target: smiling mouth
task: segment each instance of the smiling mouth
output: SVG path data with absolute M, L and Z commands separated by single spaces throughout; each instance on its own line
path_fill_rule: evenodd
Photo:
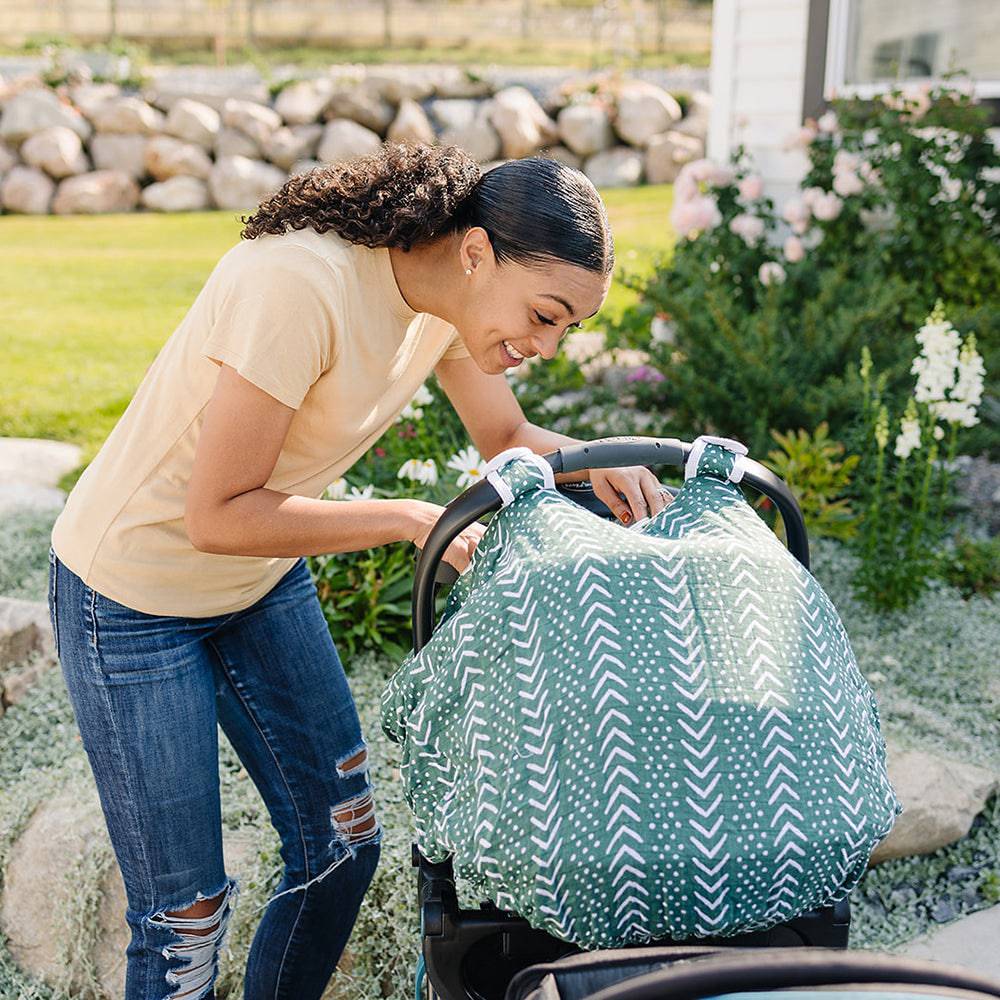
M 523 355 L 505 341 L 501 341 L 501 351 L 505 364 L 509 367 L 513 367 L 520 364 L 527 356 Z

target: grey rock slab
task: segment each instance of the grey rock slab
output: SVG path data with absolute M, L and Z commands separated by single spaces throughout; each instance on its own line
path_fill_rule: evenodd
M 979 911 L 915 939 L 907 944 L 899 953 L 908 957 L 933 960 L 959 966 L 1000 980 L 1000 906 L 994 906 L 988 909 Z
M 79 446 L 47 439 L 0 437 L 0 482 L 10 483 L 14 481 L 42 486 L 55 486 L 64 474 L 73 470 L 79 465 L 81 452 Z

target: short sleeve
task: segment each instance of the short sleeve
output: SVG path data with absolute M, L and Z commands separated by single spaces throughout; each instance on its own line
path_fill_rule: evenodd
M 260 255 L 237 270 L 223 293 L 213 322 L 199 353 L 204 357 L 231 365 L 240 375 L 286 405 L 297 410 L 311 385 L 332 365 L 335 341 L 337 285 L 334 274 L 315 254 L 287 252 Z
M 472 357 L 461 338 L 456 328 L 453 338 L 448 343 L 447 348 L 440 357 L 445 360 L 453 360 L 470 357 Z

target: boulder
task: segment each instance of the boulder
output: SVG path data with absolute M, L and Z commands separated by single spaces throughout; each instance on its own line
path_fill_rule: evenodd
M 492 93 L 493 87 L 491 83 L 480 75 L 463 67 L 449 66 L 438 68 L 435 78 L 435 93 L 442 98 L 466 98 L 485 97 Z
M 502 155 L 507 158 L 520 158 L 532 155 L 543 146 L 550 145 L 558 139 L 559 133 L 556 123 L 547 115 L 527 88 L 520 86 L 513 86 L 501 90 L 494 96 L 489 114 L 490 121 L 497 131 L 501 140 Z
M 95 169 L 106 170 L 118 169 L 136 180 L 142 179 L 146 175 L 145 160 L 145 150 L 150 137 L 139 134 L 127 134 L 97 133 L 91 140 L 89 146 Z
M 325 121 L 348 119 L 383 137 L 395 116 L 395 108 L 379 94 L 376 88 L 363 84 L 335 90 L 324 112 Z
M 222 123 L 228 127 L 235 129 L 252 139 L 261 149 L 270 137 L 282 124 L 281 116 L 273 109 L 257 103 L 230 98 L 225 101 L 222 112 Z
M 296 161 L 313 158 L 324 130 L 323 126 L 317 123 L 296 125 L 290 127 L 284 126 L 275 131 L 264 146 L 265 158 L 283 169 L 290 169 Z
M 441 129 L 464 127 L 473 123 L 480 114 L 480 109 L 483 102 L 467 99 L 439 99 L 431 102 L 429 106 L 430 113 Z
M 0 121 L 0 140 L 16 146 L 31 136 L 53 126 L 63 126 L 71 129 L 83 139 L 90 138 L 92 127 L 79 111 L 61 100 L 55 92 L 47 88 L 31 88 L 18 93 L 6 102 Z
M 333 92 L 333 82 L 325 77 L 314 80 L 302 81 L 290 84 L 282 89 L 275 100 L 274 109 L 284 122 L 289 125 L 303 125 L 317 122 L 322 114 Z
M 56 183 L 38 168 L 16 164 L 5 176 L 0 187 L 0 203 L 7 212 L 29 214 L 48 214 Z
M 654 184 L 673 183 L 684 164 L 700 158 L 704 155 L 704 143 L 694 136 L 676 131 L 669 131 L 652 137 L 649 141 L 645 155 L 645 174 L 647 183 Z
M 666 91 L 650 83 L 639 80 L 628 80 L 619 87 L 617 98 L 617 109 L 614 122 L 614 130 L 624 142 L 632 146 L 644 148 L 653 136 L 667 131 L 682 118 L 682 111 L 677 101 Z
M 322 162 L 316 159 L 306 158 L 295 162 L 290 169 L 290 175 L 294 175 L 307 172 L 318 167 L 323 166 Z
M 178 100 L 188 99 L 205 104 L 221 113 L 226 100 L 232 98 L 264 105 L 269 103 L 269 93 L 258 69 L 248 65 L 221 68 L 214 66 L 179 66 L 160 65 L 150 67 L 151 82 L 143 93 L 144 99 L 164 111 L 169 111 Z
M 131 936 L 124 914 L 127 904 L 120 870 L 114 858 L 94 781 L 77 779 L 38 806 L 11 850 L 0 905 L 0 925 L 13 959 L 22 970 L 71 995 L 83 995 L 89 976 L 95 972 L 107 997 L 124 996 L 125 951 Z M 61 961 L 66 942 L 61 939 L 67 914 L 74 914 L 79 903 L 74 894 L 74 877 L 81 865 L 105 869 L 97 885 L 89 932 L 92 936 L 84 949 L 70 950 L 68 963 Z M 254 832 L 223 830 L 223 845 L 226 874 L 240 878 L 249 873 L 256 859 Z
M 467 125 L 449 127 L 442 132 L 438 140 L 440 145 L 456 145 L 468 153 L 481 164 L 497 159 L 501 153 L 501 139 L 495 128 L 486 120 L 478 119 Z
M 95 108 L 91 119 L 97 132 L 102 133 L 150 135 L 162 132 L 165 122 L 165 115 L 145 101 L 135 96 L 125 96 L 106 100 Z
M 110 169 L 94 171 L 65 179 L 60 183 L 52 202 L 52 213 L 57 214 L 95 214 L 125 212 L 133 210 L 139 202 L 140 189 L 133 177 L 121 170 Z
M 90 169 L 90 163 L 83 149 L 82 141 L 78 133 L 64 126 L 53 126 L 36 133 L 25 140 L 20 149 L 20 155 L 27 164 L 42 169 L 52 177 L 58 179 L 86 172 Z
M 18 154 L 4 143 L 0 142 L 0 178 L 4 175 L 14 166 L 19 162 Z
M 172 104 L 167 115 L 164 127 L 166 133 L 185 142 L 197 144 L 207 151 L 212 151 L 221 127 L 221 117 L 215 109 L 204 103 L 182 97 Z
M 183 175 L 176 175 L 165 181 L 151 184 L 144 188 L 141 193 L 141 204 L 150 211 L 167 212 L 189 212 L 206 210 L 211 207 L 212 201 L 206 182 L 193 176 Z
M 575 103 L 567 106 L 558 113 L 557 120 L 560 136 L 566 147 L 579 156 L 586 157 L 609 148 L 615 144 L 615 137 L 604 108 L 597 104 Z
M 51 626 L 47 603 L 26 600 L 10 597 L 0 597 L 0 670 L 5 670 L 28 659 L 35 652 L 51 653 L 54 649 Z
M 382 140 L 377 133 L 351 119 L 343 118 L 331 121 L 326 125 L 316 155 L 318 159 L 324 162 L 337 162 L 350 160 L 359 156 L 378 152 L 382 146 Z
M 397 106 L 406 100 L 421 101 L 433 95 L 436 87 L 435 70 L 419 66 L 381 66 L 369 70 L 365 77 L 365 84 L 370 91 L 377 94 L 392 105 Z
M 889 834 L 875 849 L 868 864 L 873 865 L 892 858 L 929 853 L 966 835 L 975 817 L 983 808 L 987 799 L 1000 785 L 1000 776 L 995 771 L 920 750 L 899 748 L 887 740 L 887 762 L 889 779 L 904 808 Z
M 396 142 L 411 141 L 433 145 L 436 139 L 434 130 L 427 115 L 421 106 L 410 98 L 406 97 L 401 101 L 397 115 L 387 130 L 387 139 Z
M 625 187 L 637 185 L 641 181 L 643 164 L 642 154 L 628 147 L 619 146 L 594 154 L 585 161 L 583 170 L 596 187 Z
M 74 106 L 89 119 L 100 105 L 106 101 L 121 96 L 121 89 L 117 84 L 109 82 L 101 83 L 83 83 L 69 88 L 69 96 Z
M 221 209 L 255 209 L 259 202 L 282 186 L 287 178 L 286 173 L 277 167 L 263 161 L 240 156 L 224 156 L 216 162 L 209 176 L 208 185 L 215 205 Z
M 158 135 L 148 141 L 145 151 L 145 169 L 156 181 L 164 181 L 172 177 L 184 175 L 206 180 L 213 166 L 212 160 L 201 146 L 165 135 Z
M 558 161 L 572 168 L 579 170 L 582 168 L 582 158 L 564 146 L 557 145 L 541 150 L 539 155 L 542 155 Z
M 241 156 L 251 159 L 261 159 L 263 152 L 259 144 L 240 130 L 228 127 L 222 127 L 216 136 L 214 146 L 215 160 L 230 156 Z
M 81 450 L 79 446 L 54 440 L 37 438 L 0 437 L 0 483 L 16 480 L 41 486 L 55 486 L 62 476 L 78 467 L 81 459 Z
M 690 98 L 686 115 L 680 122 L 673 126 L 673 130 L 700 139 L 703 144 L 707 143 L 710 115 L 712 104 L 711 97 L 706 91 L 695 91 Z

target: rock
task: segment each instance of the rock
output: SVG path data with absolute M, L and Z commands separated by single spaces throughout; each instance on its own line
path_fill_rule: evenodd
M 133 96 L 125 96 L 105 101 L 95 108 L 91 119 L 97 132 L 102 133 L 150 135 L 162 132 L 165 122 L 165 115 L 140 98 Z
M 90 118 L 99 106 L 108 100 L 121 96 L 121 89 L 117 84 L 109 82 L 101 83 L 85 83 L 69 88 L 69 96 L 74 106 L 86 117 Z
M 645 156 L 645 175 L 647 183 L 654 184 L 672 183 L 685 163 L 701 158 L 704 154 L 704 143 L 696 137 L 676 131 L 669 131 L 660 135 L 653 136 L 648 143 Z
M 497 159 L 501 152 L 501 141 L 496 129 L 486 120 L 478 119 L 465 126 L 457 126 L 446 128 L 441 134 L 438 140 L 439 145 L 455 145 L 464 150 L 480 163 L 483 164 Z
M 221 113 L 225 101 L 231 98 L 263 104 L 269 103 L 269 93 L 259 71 L 255 67 L 247 65 L 221 68 L 214 66 L 179 66 L 159 65 L 150 67 L 151 82 L 144 90 L 143 97 L 152 104 L 164 111 L 169 111 L 178 100 L 188 99 L 207 105 Z
M 994 906 L 971 914 L 945 927 L 939 928 L 906 944 L 898 953 L 909 958 L 928 959 L 961 967 L 1000 980 L 1000 950 L 996 947 L 1000 937 L 1000 906 Z
M 868 864 L 872 865 L 894 858 L 928 853 L 965 836 L 990 794 L 1000 786 L 1000 776 L 987 769 L 922 751 L 897 748 L 889 741 L 887 752 L 888 776 L 904 808 L 889 834 L 875 849 Z
M 404 98 L 401 103 L 396 117 L 387 130 L 387 139 L 396 142 L 411 141 L 433 145 L 436 139 L 434 130 L 423 108 L 415 101 L 409 98 Z
M 51 653 L 54 648 L 47 604 L 39 602 L 0 596 L 0 671 L 28 659 L 35 652 Z
M 224 125 L 238 130 L 251 139 L 261 148 L 275 131 L 282 125 L 281 116 L 271 108 L 252 102 L 235 99 L 227 99 L 223 106 L 222 119 Z
M 583 170 L 596 187 L 624 187 L 637 185 L 641 181 L 643 168 L 642 155 L 638 152 L 627 147 L 619 146 L 596 154 L 585 161 Z
M 148 173 L 158 181 L 165 181 L 172 177 L 182 175 L 206 179 L 211 171 L 213 164 L 212 160 L 201 146 L 165 135 L 159 135 L 150 139 L 146 146 L 144 163 Z
M 47 626 L 43 642 L 45 652 L 32 654 L 27 661 L 15 668 L 7 671 L 0 676 L 0 716 L 8 708 L 20 703 L 45 672 L 58 664 L 52 644 L 51 628 Z M 42 605 L 46 615 L 48 615 L 47 606 Z
M 290 169 L 289 173 L 292 175 L 307 172 L 323 165 L 321 161 L 309 158 L 297 161 Z
M 222 209 L 255 209 L 259 202 L 282 186 L 287 178 L 285 172 L 272 165 L 260 160 L 255 160 L 240 156 L 226 156 L 216 162 L 209 176 L 208 185 L 215 205 Z
M 222 158 L 232 156 L 240 156 L 252 159 L 260 159 L 263 154 L 261 147 L 252 139 L 241 131 L 234 128 L 222 127 L 215 138 L 214 150 L 216 161 Z
M 325 127 L 317 123 L 297 125 L 290 127 L 284 126 L 275 131 L 264 146 L 264 155 L 268 160 L 284 169 L 290 169 L 296 161 L 313 158 Z
M 212 201 L 206 182 L 195 177 L 184 175 L 176 175 L 162 182 L 151 184 L 141 190 L 141 204 L 149 210 L 163 212 L 187 212 L 207 210 L 211 207 Z
M 382 141 L 378 134 L 353 120 L 343 118 L 330 121 L 326 126 L 316 153 L 318 159 L 324 162 L 338 162 L 350 160 L 359 156 L 378 152 L 382 146 Z
M 520 86 L 511 86 L 500 91 L 494 96 L 489 115 L 490 121 L 497 131 L 501 140 L 502 155 L 507 158 L 520 158 L 533 155 L 540 147 L 554 143 L 558 139 L 559 131 L 555 122 L 547 115 L 527 88 Z
M 435 80 L 435 93 L 442 98 L 471 98 L 488 96 L 493 90 L 492 84 L 486 79 L 470 70 L 459 67 L 451 66 L 439 68 Z
M 48 214 L 56 183 L 42 171 L 34 167 L 16 165 L 6 174 L 0 187 L 0 202 L 5 210 L 16 213 L 31 214 Z
M 439 99 L 431 102 L 429 106 L 430 113 L 441 129 L 464 127 L 473 123 L 480 115 L 481 102 L 467 99 Z
M 614 130 L 624 142 L 635 147 L 645 147 L 653 136 L 667 131 L 682 118 L 682 111 L 677 101 L 663 89 L 641 80 L 628 80 L 620 86 L 617 99 L 617 110 L 614 123 Z
M 579 156 L 586 157 L 615 145 L 615 137 L 606 113 L 602 107 L 596 104 L 574 103 L 563 108 L 558 114 L 557 121 L 560 136 L 566 147 Z
M 710 115 L 712 104 L 711 97 L 706 91 L 695 91 L 690 98 L 686 116 L 673 127 L 673 131 L 688 135 L 700 140 L 703 146 L 707 143 Z
M 125 919 L 126 899 L 119 867 L 114 859 L 97 792 L 92 780 L 78 779 L 38 806 L 12 849 L 7 867 L 0 913 L 0 925 L 15 963 L 26 972 L 75 996 L 83 986 L 86 970 L 60 963 L 62 920 L 79 905 L 74 893 L 73 876 L 84 859 L 108 858 L 105 876 L 96 887 L 99 893 L 91 917 L 97 923 L 92 953 L 82 960 L 98 971 L 99 980 L 108 997 L 124 996 L 125 953 L 131 934 Z M 226 874 L 240 878 L 250 871 L 256 857 L 253 832 L 223 830 L 223 845 Z
M 376 93 L 392 105 L 397 106 L 408 100 L 416 102 L 424 100 L 435 94 L 436 82 L 433 76 L 433 70 L 418 66 L 381 66 L 368 70 L 365 79 L 366 85 L 372 93 Z
M 209 151 L 213 149 L 221 127 L 221 116 L 215 109 L 206 104 L 182 97 L 172 104 L 165 120 L 164 131 L 168 134 L 190 143 L 194 143 Z
M 36 511 L 59 511 L 65 503 L 66 495 L 62 490 L 52 487 L 14 481 L 0 481 L 0 515 L 14 511 L 28 509 Z
M 52 202 L 52 213 L 57 214 L 95 214 L 125 212 L 133 210 L 139 202 L 140 189 L 134 178 L 124 171 L 111 169 L 94 171 L 65 179 L 60 183 Z
M 39 438 L 0 437 L 0 482 L 20 481 L 41 486 L 55 486 L 61 477 L 79 467 L 82 450 L 74 444 Z
M 86 172 L 90 169 L 90 162 L 83 150 L 82 140 L 76 132 L 64 126 L 53 126 L 29 137 L 21 146 L 20 154 L 26 163 L 44 170 L 52 177 L 57 179 Z
M 385 135 L 395 116 L 395 111 L 392 105 L 378 94 L 376 89 L 362 85 L 342 89 L 338 89 L 333 93 L 324 113 L 324 118 L 329 122 L 341 119 L 348 119 L 377 134 L 380 138 Z
M 562 163 L 574 169 L 582 170 L 583 159 L 564 146 L 557 145 L 540 150 L 538 155 L 547 157 Z
M 139 134 L 124 134 L 98 133 L 91 140 L 89 145 L 94 167 L 100 170 L 118 170 L 127 174 L 135 180 L 140 180 L 146 175 L 145 160 L 146 145 L 150 140 L 147 136 Z
M 71 129 L 83 139 L 87 139 L 93 130 L 82 114 L 70 105 L 61 101 L 56 93 L 49 89 L 32 88 L 22 91 L 7 101 L 0 119 L 0 140 L 16 145 L 33 135 L 53 126 L 63 126 Z
M 4 143 L 0 142 L 0 178 L 4 175 L 14 166 L 19 162 L 18 154 Z
M 274 109 L 287 125 L 298 125 L 314 123 L 318 121 L 330 99 L 333 91 L 332 80 L 321 78 L 316 80 L 302 81 L 291 84 L 283 88 L 275 100 Z

